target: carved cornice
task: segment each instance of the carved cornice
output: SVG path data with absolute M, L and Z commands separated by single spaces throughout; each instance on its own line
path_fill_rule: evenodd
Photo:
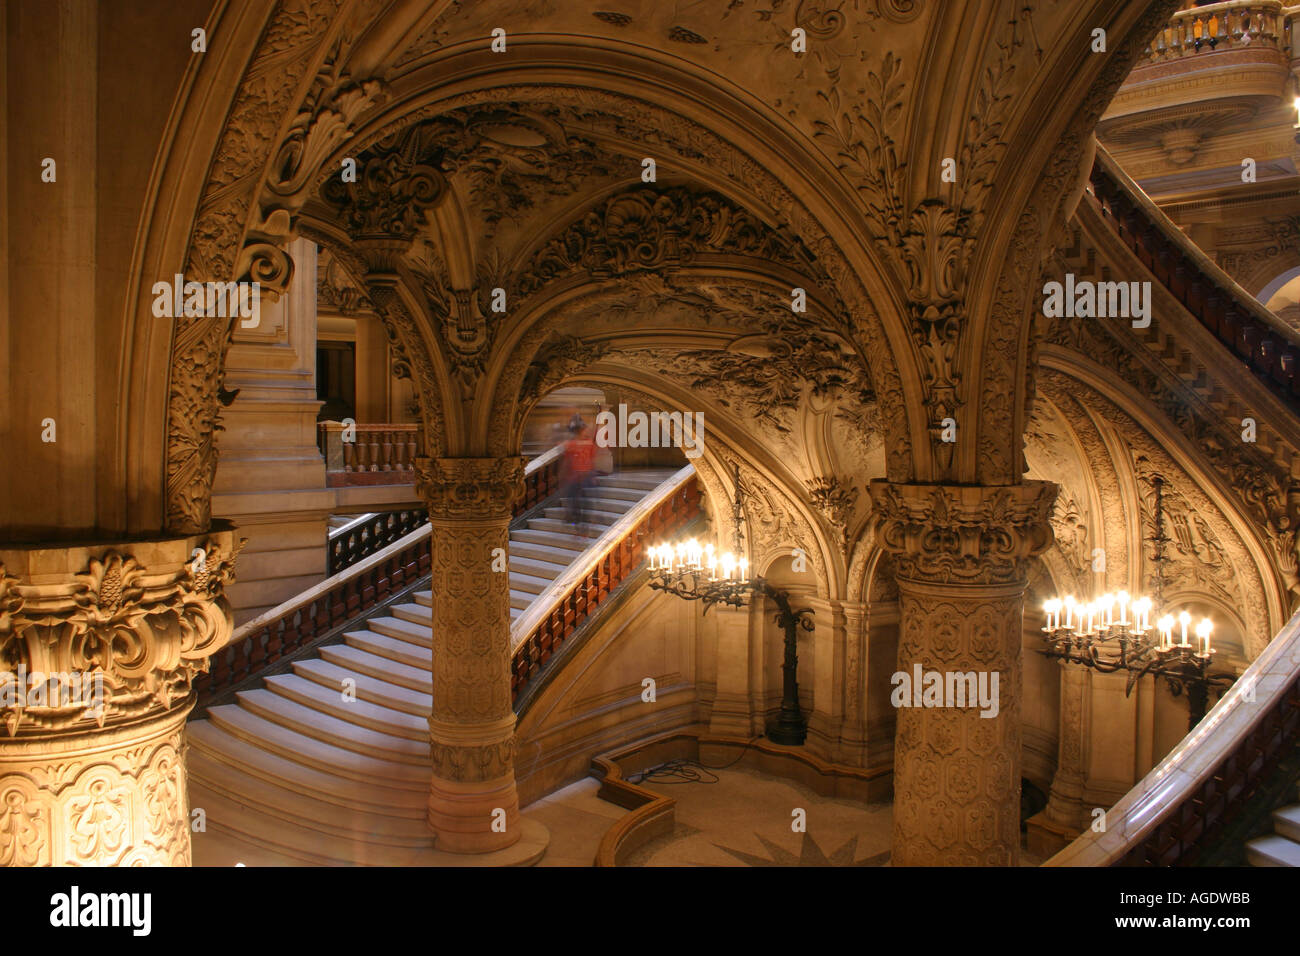
M 1043 552 L 1053 541 L 1049 518 L 1058 487 L 1052 482 L 1029 481 L 1016 485 L 998 487 L 894 484 L 877 479 L 868 485 L 878 519 L 877 537 L 883 547 L 895 557 L 901 578 L 925 583 L 966 585 L 1024 583 L 1027 561 Z
M 481 521 L 509 518 L 514 503 L 523 493 L 524 466 L 522 456 L 498 458 L 415 458 L 416 490 L 427 503 L 431 520 L 464 520 Z
M 194 675 L 207 671 L 207 658 L 227 643 L 232 631 L 231 609 L 223 591 L 233 581 L 235 559 L 241 545 L 231 530 L 188 538 L 124 544 L 105 549 L 84 548 L 24 550 L 0 549 L 0 693 L 7 681 L 14 698 L 0 697 L 0 720 L 9 735 L 86 726 L 166 710 L 189 696 Z M 72 703 L 36 696 L 17 686 L 17 674 L 25 674 L 31 687 L 36 675 L 64 675 L 82 682 L 83 688 Z

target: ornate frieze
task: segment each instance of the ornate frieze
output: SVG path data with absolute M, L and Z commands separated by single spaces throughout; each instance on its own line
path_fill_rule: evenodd
M 1027 560 L 1042 553 L 1053 542 L 1049 517 L 1057 489 L 1053 483 L 1037 481 L 998 487 L 893 484 L 877 479 L 868 485 L 878 519 L 877 537 L 883 547 L 894 555 L 901 578 L 945 584 L 999 584 L 1025 580 Z

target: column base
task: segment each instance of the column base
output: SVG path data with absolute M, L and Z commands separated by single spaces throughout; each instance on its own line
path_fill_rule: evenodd
M 1031 854 L 1045 859 L 1053 856 L 1079 836 L 1080 830 L 1065 826 L 1051 819 L 1045 810 L 1027 819 L 1027 849 Z
M 515 780 L 512 774 L 497 781 L 461 783 L 433 777 L 428 805 L 427 819 L 436 836 L 435 849 L 449 853 L 468 854 L 491 853 L 509 848 L 523 837 Z

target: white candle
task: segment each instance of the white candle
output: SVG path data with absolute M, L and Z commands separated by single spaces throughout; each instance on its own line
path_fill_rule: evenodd
M 1172 640 L 1172 632 L 1174 624 L 1174 618 L 1170 615 L 1166 615 L 1157 622 L 1160 633 L 1160 648 L 1165 651 L 1171 646 Z
M 1181 626 L 1181 639 L 1180 646 L 1185 647 L 1189 646 L 1187 637 L 1188 635 L 1188 626 L 1192 617 L 1189 612 L 1184 611 L 1180 613 L 1178 620 Z

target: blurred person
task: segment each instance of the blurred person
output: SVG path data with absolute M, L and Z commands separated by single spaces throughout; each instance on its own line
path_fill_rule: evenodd
M 594 461 L 596 448 L 591 430 L 576 412 L 569 425 L 570 438 L 563 445 L 561 473 L 561 495 L 565 499 L 566 521 L 578 528 L 582 527 L 584 515 L 584 500 L 587 489 L 594 481 Z

